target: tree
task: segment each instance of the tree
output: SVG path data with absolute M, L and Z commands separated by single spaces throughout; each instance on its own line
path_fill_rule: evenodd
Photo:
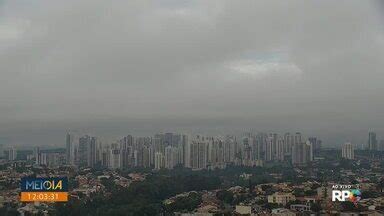
M 320 204 L 316 203 L 312 203 L 311 206 L 311 210 L 315 212 L 318 212 L 322 210 L 322 208 Z
M 232 192 L 230 191 L 225 190 L 221 190 L 216 193 L 216 197 L 221 201 L 225 203 L 231 204 L 233 202 L 234 196 Z
M 165 207 L 168 212 L 170 213 L 177 212 L 181 212 L 185 211 L 186 212 L 191 211 L 198 207 L 201 202 L 201 195 L 197 193 L 190 193 L 189 195 L 185 197 L 181 197 L 177 198 L 174 202 L 170 204 Z

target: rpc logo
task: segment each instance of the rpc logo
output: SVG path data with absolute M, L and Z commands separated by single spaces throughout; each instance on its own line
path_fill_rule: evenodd
M 340 202 L 348 201 L 352 202 L 356 205 L 359 200 L 360 202 L 361 196 L 361 191 L 357 189 L 353 189 L 349 190 L 333 190 L 332 193 L 332 201 L 342 201 Z

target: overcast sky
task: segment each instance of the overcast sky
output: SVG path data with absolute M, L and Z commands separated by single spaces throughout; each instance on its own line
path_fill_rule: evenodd
M 358 144 L 365 142 L 368 130 L 375 130 L 379 136 L 384 137 L 384 8 L 380 1 L 342 0 L 338 1 L 330 0 L 313 1 L 309 0 L 201 1 L 172 0 L 168 1 L 70 0 L 0 0 L 0 142 L 24 145 L 63 144 L 65 131 L 69 129 L 106 137 L 113 137 L 132 132 L 149 133 L 166 130 L 183 130 L 225 132 L 248 130 L 302 131 L 309 135 L 317 135 L 331 145 L 350 140 Z

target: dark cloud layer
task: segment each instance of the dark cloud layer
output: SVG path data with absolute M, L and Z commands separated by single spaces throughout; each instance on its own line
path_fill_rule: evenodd
M 123 134 L 127 131 L 150 132 L 167 129 L 227 131 L 251 128 L 263 130 L 304 130 L 311 134 L 319 134 L 332 144 L 347 139 L 360 143 L 365 140 L 365 133 L 371 129 L 384 133 L 383 67 L 384 63 L 383 8 L 379 1 L 310 1 L 306 0 L 278 1 L 135 1 L 73 0 L 59 1 L 45 0 L 35 1 L 9 0 L 0 3 L 0 137 L 5 137 L 17 144 L 56 144 L 61 142 L 63 130 L 71 128 L 102 134 L 107 137 Z

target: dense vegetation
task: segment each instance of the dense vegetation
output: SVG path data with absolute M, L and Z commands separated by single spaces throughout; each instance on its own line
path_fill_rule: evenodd
M 179 168 L 172 170 L 162 170 L 156 173 L 152 173 L 148 175 L 145 181 L 132 183 L 128 188 L 123 188 L 118 186 L 110 179 L 103 179 L 102 183 L 110 193 L 109 197 L 99 193 L 92 194 L 90 200 L 84 201 L 73 199 L 69 202 L 64 204 L 56 204 L 55 211 L 50 213 L 54 215 L 139 215 L 155 215 L 161 213 L 168 213 L 176 211 L 192 210 L 200 204 L 202 198 L 197 194 L 191 194 L 186 197 L 178 199 L 171 205 L 165 206 L 162 201 L 182 192 L 209 190 L 222 188 L 226 188 L 237 185 L 248 187 L 252 187 L 258 184 L 272 182 L 277 182 L 274 178 L 270 176 L 270 173 L 282 173 L 284 178 L 289 179 L 296 178 L 293 172 L 280 164 L 268 167 L 229 167 L 224 170 L 219 169 L 210 171 L 206 170 L 191 172 L 191 170 L 183 168 Z M 218 194 L 218 198 L 226 203 L 230 204 L 233 198 L 231 194 L 226 194 L 224 191 Z M 238 176 L 243 173 L 253 174 L 250 179 L 245 179 Z M 120 174 L 124 176 L 130 172 L 120 171 Z
M 200 202 L 201 197 L 193 195 L 181 200 L 176 205 L 166 208 L 161 202 L 167 198 L 186 191 L 191 191 L 210 190 L 218 188 L 221 184 L 221 180 L 217 177 L 203 174 L 178 175 L 168 176 L 155 174 L 149 176 L 144 182 L 135 182 L 127 188 L 116 187 L 112 190 L 111 195 L 107 197 L 101 194 L 95 194 L 91 195 L 91 200 L 84 202 L 73 200 L 65 204 L 56 204 L 56 210 L 51 214 L 58 215 L 155 215 L 161 212 L 173 211 L 182 209 L 187 205 L 189 208 L 196 207 Z M 102 182 L 108 187 L 112 186 L 111 182 L 106 181 Z

